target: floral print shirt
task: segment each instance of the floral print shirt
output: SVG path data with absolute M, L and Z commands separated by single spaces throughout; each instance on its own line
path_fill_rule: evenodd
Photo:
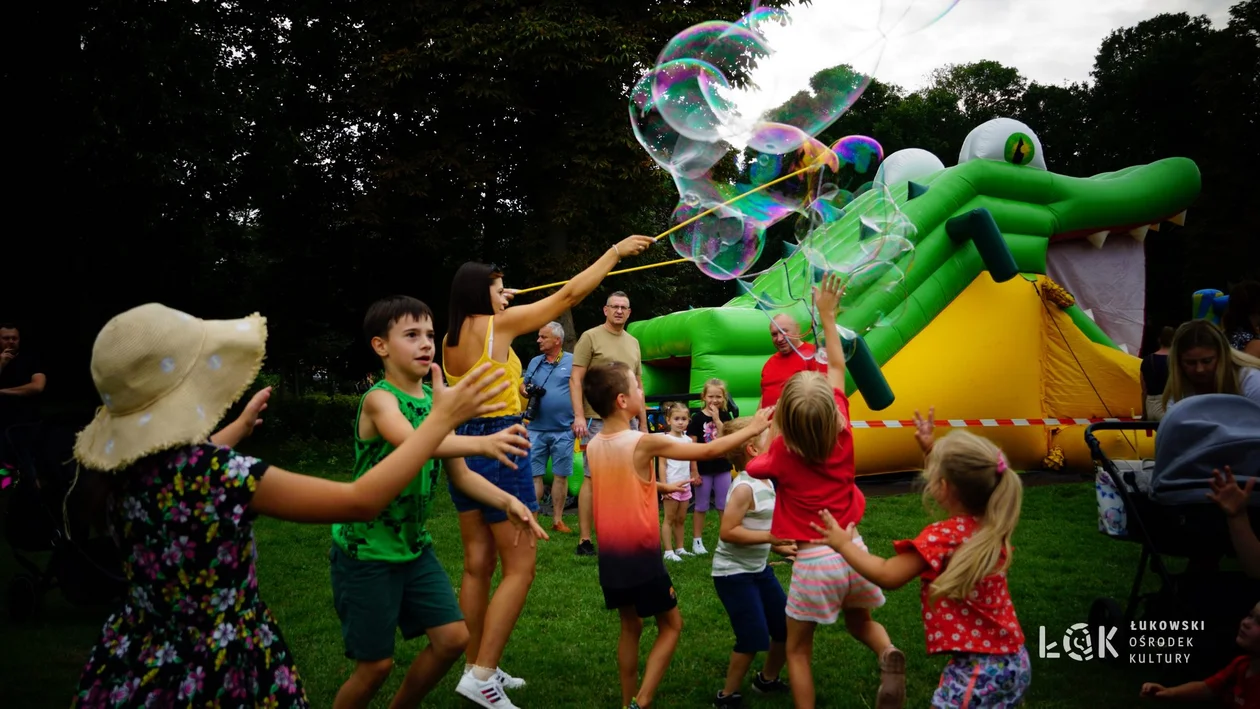
M 255 569 L 254 514 L 248 509 L 258 483 L 268 466 L 259 460 L 207 443 L 156 454 L 115 475 L 109 503 L 110 528 L 124 555 L 129 591 L 124 607 L 108 619 L 83 671 L 74 706 L 91 707 L 307 707 L 304 690 L 274 616 L 259 598 Z

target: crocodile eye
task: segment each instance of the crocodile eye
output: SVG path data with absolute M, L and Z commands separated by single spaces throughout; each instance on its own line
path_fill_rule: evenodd
M 972 130 L 965 140 L 959 156 L 959 163 L 977 159 L 1000 161 L 1019 166 L 1027 166 L 1043 170 L 1047 169 L 1040 139 L 1028 126 L 1016 120 L 1007 118 L 998 118 L 986 122 Z

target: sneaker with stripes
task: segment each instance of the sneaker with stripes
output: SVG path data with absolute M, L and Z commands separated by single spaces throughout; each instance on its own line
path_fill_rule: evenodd
M 518 709 L 505 694 L 502 684 L 498 680 L 497 673 L 488 680 L 478 680 L 473 672 L 469 671 L 462 676 L 456 689 L 457 693 L 476 704 L 487 709 Z

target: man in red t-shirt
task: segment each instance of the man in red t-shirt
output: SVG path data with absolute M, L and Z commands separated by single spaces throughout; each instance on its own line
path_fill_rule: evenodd
M 761 376 L 761 393 L 760 409 L 777 404 L 783 388 L 790 377 L 800 371 L 815 371 L 826 374 L 827 366 L 813 359 L 816 347 L 802 341 L 799 324 L 788 314 L 778 314 L 770 322 L 770 333 L 777 353 L 770 356 L 763 368 Z

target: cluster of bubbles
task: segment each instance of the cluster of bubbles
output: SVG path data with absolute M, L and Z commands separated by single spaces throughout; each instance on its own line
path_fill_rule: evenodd
M 670 234 L 673 248 L 712 278 L 739 281 L 768 315 L 804 304 L 816 328 L 818 319 L 810 306 L 812 289 L 826 272 L 840 273 L 846 285 L 842 311 L 874 297 L 882 310 L 869 318 L 872 327 L 894 321 L 907 299 L 896 294 L 912 257 L 914 226 L 898 209 L 886 185 L 869 180 L 885 155 L 877 140 L 851 135 L 827 146 L 816 137 L 854 105 L 871 80 L 889 40 L 921 30 L 947 13 L 959 0 L 794 0 L 779 8 L 754 6 L 738 22 L 706 21 L 680 33 L 665 45 L 655 64 L 632 88 L 629 109 L 634 135 L 655 162 L 672 176 L 680 197 L 672 222 L 683 227 Z M 764 251 L 767 229 L 791 217 L 795 220 L 795 255 L 764 272 L 750 273 Z M 750 281 L 755 278 L 785 278 L 778 292 L 787 294 L 786 302 L 770 302 Z

